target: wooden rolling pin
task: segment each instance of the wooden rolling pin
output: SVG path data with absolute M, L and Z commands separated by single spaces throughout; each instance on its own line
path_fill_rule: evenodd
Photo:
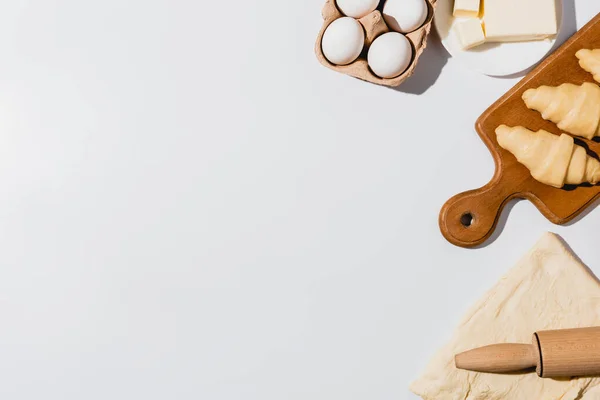
M 509 373 L 535 368 L 538 375 L 543 378 L 551 378 L 585 376 L 600 376 L 600 327 L 577 329 L 542 331 L 534 333 L 532 344 L 499 344 L 482 347 L 461 353 L 455 356 L 455 363 L 457 368 L 480 372 L 497 373 Z

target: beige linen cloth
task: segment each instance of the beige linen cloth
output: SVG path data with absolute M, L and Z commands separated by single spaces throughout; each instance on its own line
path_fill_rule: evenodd
M 454 333 L 449 343 L 436 354 L 421 377 L 411 385 L 411 390 L 426 400 L 600 400 L 600 378 L 586 378 L 557 380 L 540 378 L 534 373 L 506 375 L 480 373 L 458 370 L 454 364 L 454 355 L 473 348 L 496 343 L 531 343 L 532 334 L 539 330 L 600 326 L 600 283 L 585 266 L 579 262 L 556 235 L 547 232 L 539 241 L 532 250 L 477 303 L 464 318 Z

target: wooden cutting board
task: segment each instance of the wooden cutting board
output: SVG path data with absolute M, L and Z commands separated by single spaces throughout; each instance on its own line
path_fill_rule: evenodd
M 528 109 L 521 97 L 525 90 L 543 85 L 556 86 L 566 82 L 577 84 L 585 82 L 594 82 L 592 75 L 581 68 L 575 55 L 581 48 L 600 49 L 600 13 L 595 18 L 579 31 L 480 116 L 475 126 L 477 132 L 489 149 L 495 161 L 496 170 L 492 180 L 482 188 L 459 194 L 450 199 L 442 208 L 439 219 L 440 231 L 449 242 L 462 247 L 473 247 L 484 243 L 493 233 L 503 209 L 511 199 L 522 198 L 530 200 L 548 220 L 556 224 L 564 224 L 575 218 L 600 197 L 600 186 L 587 185 L 557 189 L 538 182 L 532 178 L 528 169 L 519 163 L 513 155 L 499 146 L 496 139 L 495 130 L 501 124 L 512 126 L 520 125 L 534 131 L 543 129 L 560 136 L 561 132 L 554 123 L 543 120 L 539 113 Z M 597 157 L 600 153 L 600 139 L 596 138 L 592 141 L 576 137 L 576 143 L 585 147 L 592 156 Z

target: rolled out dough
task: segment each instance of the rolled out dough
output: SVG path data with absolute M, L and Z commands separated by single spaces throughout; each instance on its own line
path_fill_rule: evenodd
M 547 232 L 539 241 L 532 250 L 471 309 L 454 333 L 449 343 L 436 354 L 421 377 L 411 385 L 411 390 L 426 400 L 600 400 L 600 378 L 586 378 L 558 380 L 540 378 L 534 373 L 510 375 L 489 374 L 458 370 L 454 364 L 454 355 L 463 351 L 490 344 L 511 342 L 516 343 L 530 343 L 533 333 L 539 330 L 600 326 L 600 282 L 570 252 L 556 235 Z

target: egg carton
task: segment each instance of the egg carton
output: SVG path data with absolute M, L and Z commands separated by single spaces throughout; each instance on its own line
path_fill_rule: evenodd
M 365 29 L 365 45 L 361 54 L 357 60 L 347 65 L 336 65 L 329 62 L 324 55 L 321 46 L 323 36 L 328 26 L 337 19 L 345 16 L 337 7 L 335 0 L 326 0 L 322 13 L 324 23 L 318 35 L 315 50 L 317 58 L 321 64 L 333 70 L 368 82 L 391 87 L 397 87 L 413 74 L 418 61 L 426 46 L 433 18 L 435 7 L 437 0 L 426 0 L 428 7 L 428 15 L 423 25 L 415 31 L 403 34 L 410 42 L 413 49 L 413 56 L 410 65 L 401 75 L 393 78 L 380 78 L 372 72 L 367 61 L 367 55 L 369 47 L 374 40 L 381 35 L 388 32 L 394 32 L 387 25 L 380 10 L 385 0 L 381 0 L 378 9 L 357 20 Z

